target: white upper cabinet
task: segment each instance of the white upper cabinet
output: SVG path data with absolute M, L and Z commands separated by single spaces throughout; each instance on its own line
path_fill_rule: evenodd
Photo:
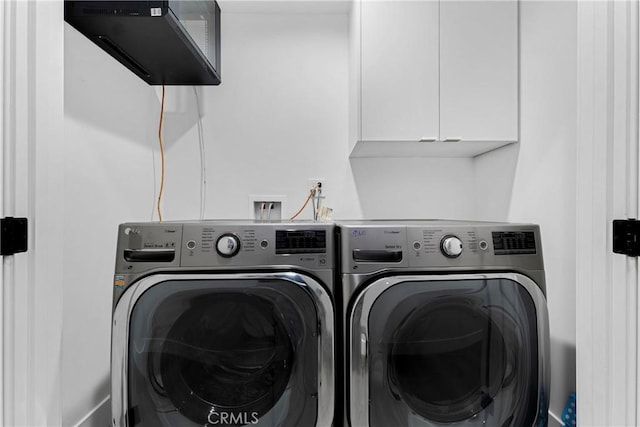
M 441 1 L 440 7 L 440 139 L 487 140 L 517 141 L 518 136 L 518 4 L 514 1 Z
M 439 35 L 438 2 L 428 1 L 363 1 L 361 5 L 361 140 L 419 140 L 423 138 L 438 139 L 439 113 L 438 99 L 439 89 L 438 77 L 439 71 Z
M 405 141 L 418 142 L 456 140 L 475 142 L 487 142 L 487 150 L 518 139 L 518 5 L 516 0 L 494 1 L 489 0 L 453 1 L 362 0 L 360 7 L 361 18 L 360 23 L 360 141 Z M 361 146 L 356 148 L 361 155 L 367 151 Z M 477 156 L 477 145 L 470 152 Z

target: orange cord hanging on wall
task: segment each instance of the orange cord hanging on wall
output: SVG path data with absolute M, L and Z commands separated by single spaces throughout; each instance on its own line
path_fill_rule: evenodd
M 311 199 L 315 194 L 315 193 L 319 186 L 319 184 L 315 184 L 310 190 L 308 195 L 304 203 L 300 209 L 290 218 L 290 221 L 292 221 L 299 216 L 308 204 Z
M 158 132 L 158 137 L 160 149 L 161 157 L 161 178 L 159 192 L 157 202 L 157 210 L 159 221 L 162 222 L 161 202 L 163 194 L 165 174 L 165 162 L 164 149 L 162 135 L 163 120 L 165 103 L 165 86 L 163 83 L 162 88 L 162 96 Z

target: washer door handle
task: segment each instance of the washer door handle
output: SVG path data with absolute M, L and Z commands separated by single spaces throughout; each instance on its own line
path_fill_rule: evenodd
M 363 332 L 361 335 L 360 342 L 361 340 L 360 355 L 364 361 L 367 359 L 368 351 L 368 344 L 367 335 Z

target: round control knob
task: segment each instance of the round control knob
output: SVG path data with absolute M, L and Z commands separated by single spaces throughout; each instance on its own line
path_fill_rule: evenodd
M 450 258 L 454 258 L 459 257 L 463 250 L 462 241 L 458 237 L 454 236 L 445 236 L 441 241 L 441 250 L 444 255 Z
M 239 252 L 240 248 L 240 239 L 236 235 L 227 233 L 229 234 L 224 234 L 219 237 L 216 244 L 216 248 L 217 252 L 220 256 L 229 258 L 235 256 Z

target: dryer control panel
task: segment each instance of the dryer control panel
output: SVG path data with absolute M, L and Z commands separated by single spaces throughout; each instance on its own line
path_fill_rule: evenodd
M 347 274 L 357 274 L 370 273 L 386 269 L 448 269 L 453 267 L 461 269 L 516 268 L 530 270 L 542 270 L 543 266 L 539 228 L 532 224 L 519 224 L 449 221 L 362 221 L 341 223 L 342 273 Z

